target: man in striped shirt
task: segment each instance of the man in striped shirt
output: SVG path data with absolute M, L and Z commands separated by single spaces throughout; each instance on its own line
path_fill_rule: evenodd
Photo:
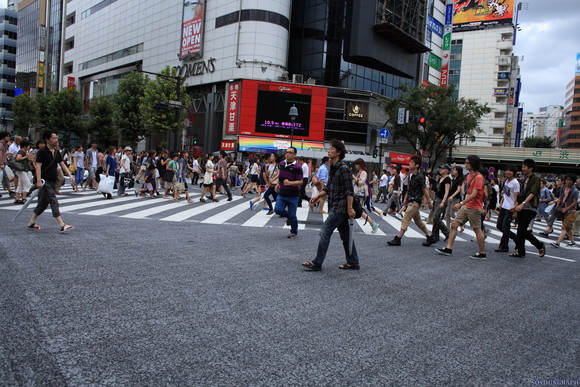
M 275 212 L 282 217 L 287 218 L 286 224 L 291 227 L 291 231 L 287 238 L 297 238 L 298 222 L 296 215 L 296 210 L 300 199 L 301 187 L 303 183 L 303 177 L 302 168 L 300 164 L 296 162 L 296 156 L 297 150 L 293 146 L 286 149 L 286 160 L 279 163 L 279 182 L 275 189 L 279 193 L 276 201 Z

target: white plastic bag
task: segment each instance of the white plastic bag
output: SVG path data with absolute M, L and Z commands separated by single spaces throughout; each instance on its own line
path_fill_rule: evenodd
M 113 192 L 114 182 L 114 176 L 108 176 L 101 174 L 100 177 L 100 181 L 98 187 L 98 193 L 111 193 Z

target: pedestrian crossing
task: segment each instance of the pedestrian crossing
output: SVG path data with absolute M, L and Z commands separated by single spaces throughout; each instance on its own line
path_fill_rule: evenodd
M 154 219 L 164 222 L 189 222 L 218 225 L 224 224 L 255 228 L 270 227 L 289 229 L 284 220 L 275 215 L 267 215 L 267 211 L 262 210 L 254 211 L 250 210 L 249 203 L 250 198 L 234 195 L 231 201 L 227 201 L 225 195 L 218 196 L 220 202 L 199 203 L 199 191 L 196 187 L 189 190 L 195 201 L 192 205 L 183 199 L 178 202 L 169 201 L 161 198 L 135 197 L 134 189 L 126 190 L 129 195 L 108 200 L 94 191 L 73 192 L 71 188 L 63 187 L 58 198 L 61 212 L 97 217 L 102 216 L 116 216 L 128 219 Z M 390 215 L 381 217 L 373 213 L 370 217 L 381 226 L 376 233 L 372 234 L 372 226 L 363 219 L 356 219 L 355 224 L 355 233 L 386 238 L 391 238 L 399 232 L 401 225 L 401 218 Z M 310 211 L 305 201 L 304 206 L 297 209 L 298 227 L 300 231 L 318 230 L 329 215 Z M 547 244 L 555 240 L 561 230 L 559 221 L 554 226 L 554 231 L 550 239 L 538 234 L 546 228 L 544 222 L 537 222 L 533 225 L 534 233 L 539 240 Z M 484 222 L 490 229 L 485 244 L 498 245 L 501 238 L 501 232 L 495 228 L 495 215 L 490 222 Z M 0 199 L 0 211 L 18 211 L 21 206 L 13 204 L 14 200 L 6 196 Z M 424 234 L 412 222 L 405 235 L 405 239 L 425 239 Z M 470 241 L 475 238 L 475 233 L 467 226 L 464 231 L 458 234 L 457 241 Z M 32 203 L 27 210 L 29 214 L 22 214 L 23 219 L 29 216 L 36 203 Z M 428 211 L 422 211 L 423 218 L 427 217 Z M 254 205 L 262 208 L 262 201 Z

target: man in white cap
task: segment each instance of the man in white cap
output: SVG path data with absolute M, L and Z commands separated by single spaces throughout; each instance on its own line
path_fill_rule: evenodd
M 124 177 L 131 177 L 131 154 L 133 150 L 128 146 L 124 148 L 124 153 L 121 158 L 120 165 L 119 173 L 120 173 L 118 188 L 118 193 L 117 191 L 118 196 L 126 196 L 129 195 L 125 193 L 125 187 L 123 183 Z

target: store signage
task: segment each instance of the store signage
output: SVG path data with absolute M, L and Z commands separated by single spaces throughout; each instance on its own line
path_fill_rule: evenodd
M 462 29 L 472 29 L 487 25 L 493 25 L 511 23 L 514 15 L 514 0 L 492 1 L 470 0 L 454 0 L 453 8 L 454 12 L 453 21 L 453 25 Z
M 181 39 L 179 56 L 180 60 L 184 60 L 188 58 L 198 58 L 202 57 L 204 22 L 205 8 L 203 0 L 183 0 L 183 9 L 181 27 Z
M 222 140 L 220 144 L 220 149 L 223 150 L 230 151 L 234 151 L 236 148 L 236 141 L 232 140 Z
M 202 61 L 191 63 L 186 63 L 182 65 L 175 66 L 172 68 L 176 73 L 176 75 L 180 76 L 184 80 L 190 77 L 195 76 L 202 75 L 206 73 L 211 73 L 215 72 L 215 64 L 216 58 L 211 58 L 206 61 Z
M 494 96 L 508 96 L 509 94 L 509 89 L 507 88 L 494 88 Z
M 357 101 L 346 101 L 345 119 L 351 121 L 362 121 L 366 122 L 368 119 L 368 103 L 365 103 Z
M 429 53 L 429 56 L 428 65 L 433 68 L 437 70 L 441 70 L 441 65 L 442 61 L 441 58 L 436 55 L 432 53 Z
M 71 76 L 67 77 L 67 88 L 70 89 L 74 89 L 76 86 L 75 77 L 69 77 Z
M 239 150 L 247 152 L 268 152 L 266 151 L 274 152 L 286 149 L 292 145 L 299 150 L 308 150 L 312 148 L 324 148 L 324 142 L 317 142 L 295 139 L 292 141 L 289 139 L 282 139 L 258 137 L 250 137 L 238 136 L 239 144 Z
M 427 25 L 428 29 L 429 29 L 439 36 L 443 38 L 444 27 L 443 25 L 431 16 L 428 16 Z
M 237 134 L 238 119 L 239 111 L 239 107 L 241 88 L 241 84 L 242 83 L 238 82 L 228 84 L 228 100 L 227 105 L 226 128 L 226 134 Z
M 406 165 L 410 163 L 412 156 L 413 155 L 402 154 L 400 153 L 390 152 L 389 158 L 390 156 L 391 163 L 402 164 Z
M 508 72 L 499 72 L 498 75 L 498 79 L 510 79 L 510 75 L 512 75 Z

